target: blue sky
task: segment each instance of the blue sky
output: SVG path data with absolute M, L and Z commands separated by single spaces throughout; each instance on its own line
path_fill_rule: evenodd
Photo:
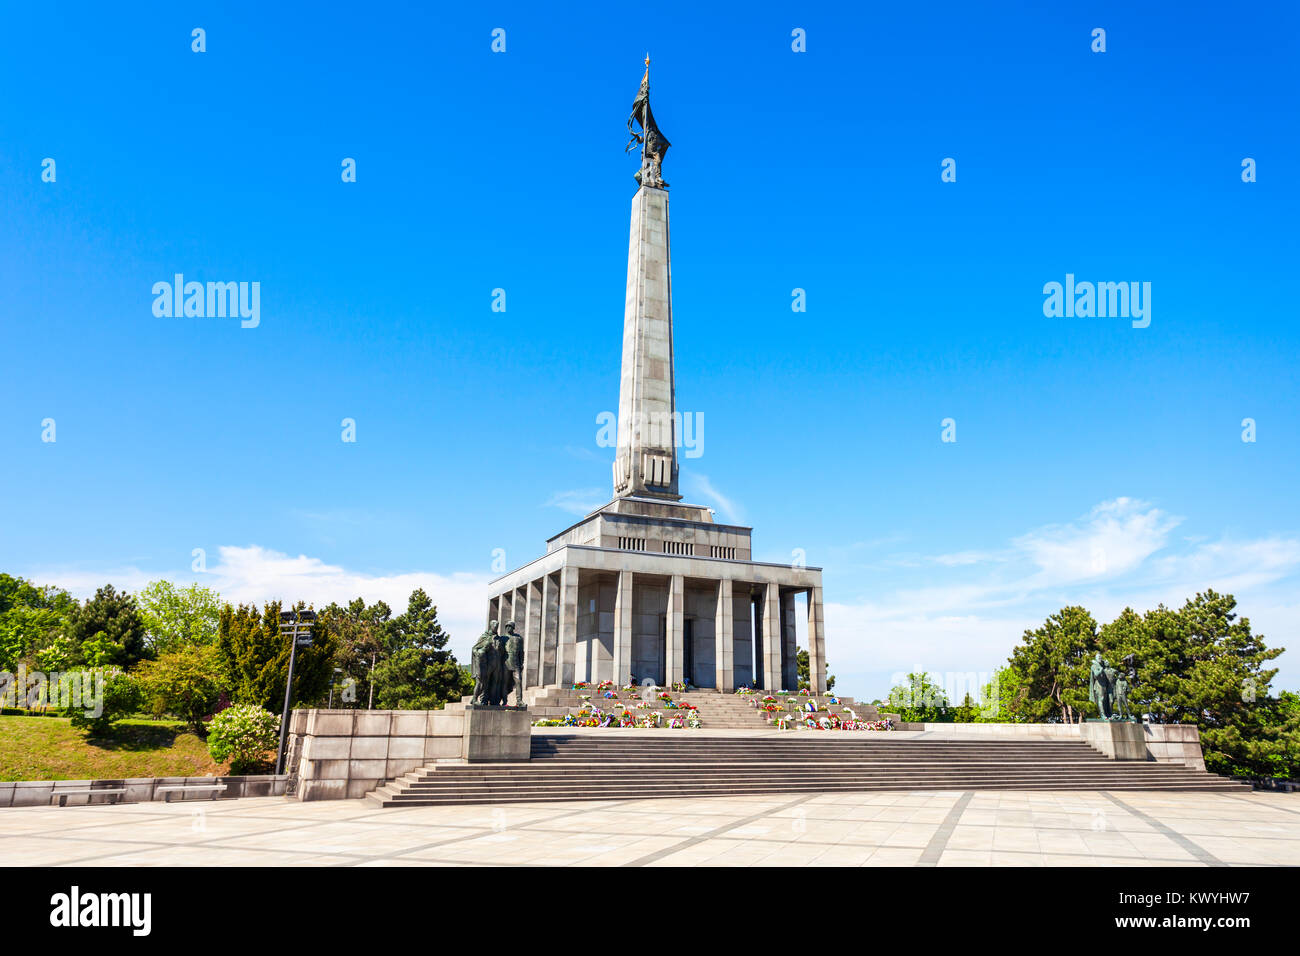
M 785 561 L 797 547 L 824 570 L 829 659 L 846 692 L 875 697 L 898 671 L 991 672 L 1028 627 L 1066 603 L 1084 603 L 1101 619 L 1213 587 L 1231 591 L 1271 645 L 1295 645 L 1300 629 L 1295 266 L 1297 260 L 1296 7 L 1265 3 L 1227 19 L 1213 4 L 933 4 L 900 10 L 761 3 L 727 9 L 669 3 L 432 9 L 421 4 L 269 11 L 254 4 L 13 7 L 0 40 L 0 490 L 9 506 L 0 533 L 0 568 L 86 593 L 105 580 L 134 588 L 152 578 L 201 579 L 235 599 L 385 597 L 396 604 L 416 583 L 429 589 L 462 651 L 480 625 L 495 548 L 512 568 L 540 554 L 545 539 L 609 497 L 611 449 L 596 446 L 596 415 L 616 408 L 633 157 L 623 153 L 626 119 L 649 49 L 655 115 L 669 139 L 678 408 L 705 416 L 703 456 L 682 462 L 683 491 L 727 520 L 753 525 L 756 559 Z M 260 282 L 261 320 L 155 317 L 151 286 L 180 272 L 191 280 Z M 1151 282 L 1151 320 L 1045 317 L 1043 286 L 1070 273 L 1081 280 Z M 1281 658 L 1281 685 L 1300 687 L 1294 650 Z M 357 160 L 357 183 L 340 181 L 344 157 Z M 191 573 L 192 549 L 206 550 L 206 575 Z M 806 289 L 807 313 L 791 312 L 792 289 Z M 1243 158 L 1257 161 L 1258 182 L 1241 182 Z M 206 53 L 191 52 L 192 28 L 206 29 Z M 341 419 L 356 420 L 357 442 L 341 442 Z M 940 442 L 942 419 L 955 419 L 957 442 Z M 939 181 L 946 157 L 957 160 L 957 182 Z M 1093 28 L 1106 29 L 1106 53 L 1091 52 Z M 506 30 L 506 52 L 491 52 L 492 29 Z M 491 311 L 492 289 L 506 289 L 506 312 Z M 807 52 L 791 51 L 793 29 L 806 30 Z M 1242 442 L 1242 419 L 1256 420 L 1257 441 Z M 41 442 L 43 419 L 55 419 L 57 441 Z M 41 182 L 44 158 L 56 160 L 56 182 Z

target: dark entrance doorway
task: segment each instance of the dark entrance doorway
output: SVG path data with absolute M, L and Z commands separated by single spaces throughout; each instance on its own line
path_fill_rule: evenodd
M 683 624 L 683 679 L 687 684 L 694 685 L 693 665 L 694 661 L 694 619 L 686 618 Z

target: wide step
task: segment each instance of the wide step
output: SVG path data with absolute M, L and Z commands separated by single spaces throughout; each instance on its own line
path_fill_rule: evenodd
M 682 736 L 638 739 L 630 735 L 559 734 L 534 736 L 531 761 L 505 764 L 437 765 L 408 773 L 371 793 L 368 798 L 384 806 L 427 806 L 453 804 L 723 796 L 750 794 L 918 790 L 1135 790 L 1197 792 L 1240 792 L 1250 786 L 1176 764 L 1112 761 L 1080 741 L 892 739 L 886 736 L 773 738 Z

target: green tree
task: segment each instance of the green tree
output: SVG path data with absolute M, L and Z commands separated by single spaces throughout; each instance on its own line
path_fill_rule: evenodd
M 225 604 L 220 613 L 216 650 L 231 688 L 234 702 L 256 705 L 278 713 L 283 705 L 291 652 L 291 638 L 281 636 L 279 628 L 280 602 L 270 602 L 259 612 L 255 606 L 240 605 L 237 609 Z M 311 630 L 312 646 L 297 649 L 291 704 L 315 704 L 327 695 L 332 673 L 332 661 L 338 645 L 337 639 L 319 619 Z
M 62 640 L 64 650 L 54 655 L 61 660 L 65 658 L 70 663 L 73 657 L 71 640 L 66 637 L 71 616 L 78 608 L 77 601 L 64 591 L 53 587 L 39 587 L 24 579 L 0 573 L 0 670 L 16 671 L 20 663 L 36 664 L 36 655 Z
M 1069 606 L 1052 615 L 1037 629 L 1024 631 L 1023 643 L 1013 650 L 1010 664 L 1026 694 L 1016 705 L 1015 712 L 1030 721 L 1075 723 L 1082 719 L 1088 706 L 1087 682 L 1088 660 L 1097 642 L 1097 626 L 1091 615 L 1083 607 Z
M 449 638 L 437 620 L 437 609 L 423 589 L 417 589 L 410 595 L 407 610 L 392 621 L 387 631 L 387 652 L 373 670 L 377 706 L 390 709 L 437 709 L 472 692 L 473 684 L 447 647 Z
M 1120 670 L 1132 669 L 1136 677 L 1129 695 L 1130 709 L 1155 723 L 1197 724 L 1208 770 L 1242 776 L 1295 775 L 1300 747 L 1300 725 L 1296 695 L 1284 692 L 1273 697 L 1270 685 L 1278 670 L 1267 666 L 1283 649 L 1266 647 L 1264 636 L 1252 633 L 1249 619 L 1237 615 L 1235 598 L 1207 589 L 1175 611 L 1162 605 L 1141 615 L 1129 607 L 1098 630 L 1084 608 L 1065 608 L 1037 630 L 1025 632 L 1025 643 L 1015 649 L 1007 667 L 999 672 L 999 717 L 1006 713 L 1017 720 L 1075 719 L 1096 709 L 1087 699 L 1088 664 L 1095 651 Z
M 800 648 L 796 653 L 797 674 L 797 680 L 800 688 L 809 687 L 811 679 L 811 671 L 809 654 L 807 649 Z M 827 693 L 832 692 L 835 684 L 835 676 L 828 673 L 825 687 L 817 690 Z
M 98 709 L 100 713 L 94 713 L 95 708 L 89 706 L 90 702 L 82 700 L 82 706 L 69 706 L 64 712 L 70 719 L 71 727 L 88 730 L 91 735 L 102 736 L 110 733 L 114 723 L 137 713 L 141 705 L 142 695 L 139 685 L 133 676 L 122 672 L 115 672 L 107 675 L 103 683 L 103 696 Z
M 1177 612 L 1161 606 L 1140 616 L 1128 608 L 1099 632 L 1099 647 L 1107 660 L 1115 664 L 1131 656 L 1137 676 L 1131 698 L 1135 711 L 1158 723 L 1195 723 L 1199 728 L 1207 767 L 1215 772 L 1268 776 L 1281 767 L 1294 766 L 1295 733 L 1294 716 L 1285 696 L 1270 697 L 1270 684 L 1278 670 L 1264 666 L 1283 651 L 1266 647 L 1263 636 L 1252 633 L 1249 619 L 1237 615 L 1235 598 L 1208 590 L 1187 601 Z
M 927 672 L 908 673 L 904 684 L 891 687 L 885 706 L 897 713 L 904 722 L 952 722 L 954 718 L 945 690 L 931 679 Z
M 32 654 L 27 657 L 36 670 L 47 672 L 64 671 L 72 667 L 81 655 L 72 638 L 61 632 L 55 632 L 42 641 Z
M 975 723 L 981 710 L 969 691 L 964 694 L 963 703 L 952 709 L 952 720 L 957 723 Z
M 220 601 L 217 592 L 194 583 L 187 587 L 178 587 L 165 579 L 152 582 L 136 595 L 147 636 L 147 643 L 154 653 L 163 653 L 190 645 L 211 645 L 216 643 L 220 612 Z
M 320 613 L 320 623 L 335 640 L 337 648 L 333 665 L 342 671 L 343 679 L 364 690 L 359 699 L 343 702 L 362 707 L 371 706 L 375 695 L 375 670 L 394 648 L 392 609 L 382 600 L 368 606 L 362 598 L 357 598 L 344 607 L 334 602 Z
M 1023 722 L 1025 719 L 1020 711 L 1020 706 L 1027 695 L 1027 689 L 1023 686 L 1019 674 L 1008 664 L 995 671 L 991 680 L 981 690 L 979 710 L 976 718 L 977 722 L 993 722 L 1000 723 Z
M 84 660 L 84 646 L 87 641 L 96 642 L 98 646 L 118 645 L 121 649 L 114 655 L 116 659 L 100 662 L 116 664 L 127 667 L 149 656 L 145 640 L 145 627 L 134 599 L 128 593 L 116 591 L 111 584 L 98 589 L 95 595 L 71 615 L 69 634 L 78 651 L 78 660 Z
M 214 712 L 224 692 L 228 691 L 230 683 L 219 652 L 216 647 L 191 645 L 159 655 L 156 660 L 142 663 L 135 672 L 144 696 L 151 706 L 155 716 L 171 713 L 183 720 L 197 732 L 202 732 L 205 718 Z

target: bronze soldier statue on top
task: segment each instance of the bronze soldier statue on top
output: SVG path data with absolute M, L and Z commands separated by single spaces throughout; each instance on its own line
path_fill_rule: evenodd
M 662 163 L 667 150 L 671 144 L 658 128 L 649 104 L 648 79 L 650 60 L 648 54 L 645 59 L 646 69 L 627 124 L 631 137 L 624 152 L 629 152 L 639 144 L 642 148 L 642 166 L 634 176 L 639 185 L 666 190 L 668 185 L 662 178 Z M 634 127 L 634 122 L 641 127 L 639 134 Z

